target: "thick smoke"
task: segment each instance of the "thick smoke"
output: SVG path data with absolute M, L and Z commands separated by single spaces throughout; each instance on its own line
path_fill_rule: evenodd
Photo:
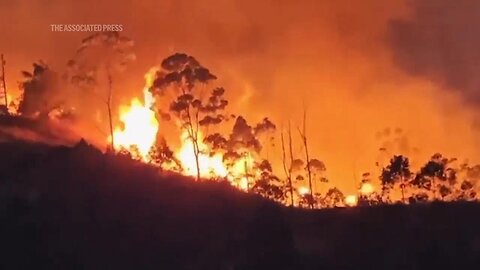
M 480 2 L 468 0 L 425 0 L 423 1 L 408 1 L 412 14 L 406 18 L 394 20 L 390 23 L 389 31 L 391 38 L 391 44 L 394 50 L 395 59 L 399 66 L 413 75 L 429 78 L 433 81 L 442 85 L 448 90 L 460 91 L 466 101 L 480 106 L 480 78 L 478 74 L 480 66 L 480 37 L 478 33 L 478 26 L 480 22 Z
M 416 155 L 413 163 L 426 160 L 435 152 L 442 152 L 446 156 L 464 157 L 479 161 L 478 134 L 471 128 L 476 110 L 465 106 L 465 92 L 471 99 L 476 81 L 474 66 L 480 57 L 475 50 L 479 38 L 474 36 L 477 5 L 470 1 L 414 1 L 396 0 L 340 1 L 304 0 L 295 1 L 279 0 L 256 1 L 252 0 L 172 0 L 116 1 L 11 0 L 0 2 L 0 49 L 7 57 L 7 72 L 10 89 L 15 89 L 19 71 L 30 67 L 32 62 L 42 59 L 54 70 L 62 70 L 87 33 L 50 31 L 50 24 L 123 24 L 123 34 L 135 40 L 137 60 L 124 75 L 115 78 L 115 104 L 127 104 L 132 97 L 141 95 L 144 73 L 174 52 L 183 52 L 195 57 L 218 77 L 218 83 L 225 88 L 230 110 L 254 123 L 267 116 L 281 129 L 292 123 L 295 158 L 304 158 L 296 126 L 301 126 L 303 110 L 307 110 L 307 129 L 311 154 L 325 163 L 328 178 L 342 190 L 353 191 L 363 172 L 375 170 L 374 164 L 379 160 L 379 148 L 389 144 L 389 151 Z M 402 130 L 400 147 L 397 134 L 376 135 L 387 128 Z M 279 146 L 263 150 L 268 157 L 281 156 Z

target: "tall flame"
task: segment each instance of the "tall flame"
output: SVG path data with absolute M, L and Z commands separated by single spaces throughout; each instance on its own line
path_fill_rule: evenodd
M 155 100 L 149 90 L 153 82 L 153 80 L 156 70 L 152 70 L 145 75 L 146 81 L 146 85 L 143 91 L 143 103 L 137 98 L 132 99 L 130 106 L 120 106 L 120 120 L 123 124 L 123 127 L 116 127 L 114 131 L 114 141 L 116 145 L 128 150 L 135 149 L 142 160 L 148 161 L 149 153 L 156 140 L 159 124 L 156 118 L 155 113 L 151 108 L 154 104 Z

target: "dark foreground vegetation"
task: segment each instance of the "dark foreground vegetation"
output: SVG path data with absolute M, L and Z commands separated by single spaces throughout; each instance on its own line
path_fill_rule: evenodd
M 225 183 L 211 182 L 196 182 L 178 175 L 160 175 L 157 169 L 120 155 L 104 154 L 82 142 L 73 147 L 57 147 L 21 142 L 0 143 L 0 269 L 250 269 L 476 269 L 480 264 L 480 205 L 466 202 L 446 203 L 422 203 L 411 205 L 394 205 L 320 210 L 316 211 L 286 208 L 256 196 L 237 191 Z

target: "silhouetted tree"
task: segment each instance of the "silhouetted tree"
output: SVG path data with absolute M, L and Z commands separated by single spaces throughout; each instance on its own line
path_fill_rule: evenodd
M 281 132 L 281 136 L 282 156 L 282 160 L 283 168 L 285 175 L 287 179 L 287 191 L 290 195 L 291 207 L 294 207 L 294 190 L 292 182 L 292 165 L 293 161 L 292 144 L 291 129 L 290 124 L 289 122 L 288 133 L 289 154 L 290 160 L 288 164 L 287 162 L 285 144 L 283 129 Z
M 325 164 L 321 161 L 315 158 L 308 160 L 310 161 L 309 165 L 301 159 L 295 159 L 294 160 L 292 156 L 291 166 L 292 178 L 295 182 L 297 186 L 300 185 L 304 190 L 297 189 L 297 194 L 300 199 L 301 204 L 308 206 L 312 209 L 321 199 L 321 192 L 315 192 L 316 182 L 324 183 L 328 182 L 328 178 L 324 177 L 324 173 L 326 170 Z M 308 177 L 309 173 L 312 184 L 313 192 L 310 188 L 310 182 Z M 306 184 L 303 182 L 307 181 Z M 306 190 L 308 194 L 305 193 Z
M 256 180 L 252 188 L 252 191 L 265 197 L 278 202 L 284 202 L 285 198 L 285 193 L 281 181 L 278 177 L 273 174 L 273 170 L 270 162 L 266 160 L 262 160 L 262 161 L 256 164 L 256 168 L 254 168 L 260 172 L 260 176 Z
M 451 182 L 456 180 L 455 173 L 453 169 L 448 167 L 448 165 L 452 160 L 443 157 L 441 154 L 438 153 L 433 155 L 430 159 L 420 170 L 416 175 L 412 181 L 412 184 L 418 188 L 427 190 L 432 192 L 434 201 L 437 197 L 437 191 L 439 191 L 442 198 L 446 196 L 451 193 L 450 189 L 446 186 L 446 182 Z
M 4 98 L 4 102 L 5 107 L 0 107 L 4 114 L 8 114 L 8 109 L 9 105 L 8 100 L 7 88 L 5 74 L 5 66 L 6 62 L 4 59 L 4 55 L 2 54 L 0 54 L 0 64 L 1 68 L 0 77 L 0 81 L 2 88 L 2 94 Z
M 317 182 L 318 184 L 323 183 L 328 183 L 328 180 L 325 176 L 326 168 L 326 166 L 323 161 L 318 160 L 320 159 L 313 158 L 309 160 L 309 162 L 308 166 L 310 170 L 312 176 L 313 188 L 316 192 L 318 190 L 317 186 Z
M 244 188 L 249 192 L 251 181 L 256 179 L 263 171 L 258 169 L 259 167 L 255 165 L 253 161 L 259 159 L 263 146 L 258 137 L 262 134 L 270 134 L 274 132 L 277 127 L 266 117 L 259 123 L 254 126 L 249 125 L 245 118 L 238 116 L 229 135 L 225 137 L 219 133 L 214 133 L 205 137 L 204 142 L 210 146 L 211 155 L 219 153 L 223 156 L 223 162 L 227 167 L 230 179 L 232 179 L 236 182 L 246 181 Z M 239 165 L 243 167 L 244 173 L 239 175 Z
M 72 59 L 68 61 L 68 71 L 66 75 L 72 83 L 83 90 L 87 89 L 92 90 L 94 94 L 104 102 L 107 108 L 111 144 L 111 148 L 115 151 L 115 140 L 113 130 L 113 117 L 112 113 L 113 91 L 113 78 L 114 74 L 125 70 L 126 66 L 136 59 L 133 49 L 134 42 L 129 38 L 122 36 L 117 32 L 100 32 L 89 36 L 83 39 L 80 47 Z M 105 77 L 107 86 L 105 94 L 98 91 L 98 87 L 101 81 L 101 77 Z
M 477 194 L 474 189 L 474 186 L 471 181 L 465 180 L 461 183 L 460 189 L 460 193 L 458 197 L 457 195 L 457 200 L 471 200 L 475 199 Z
M 168 113 L 158 108 L 160 115 L 170 115 L 169 112 L 173 114 L 180 122 L 182 130 L 185 130 L 188 134 L 188 139 L 191 140 L 196 163 L 197 181 L 200 180 L 200 172 L 199 157 L 202 150 L 199 146 L 200 139 L 199 135 L 200 127 L 206 127 L 220 123 L 227 117 L 222 113 L 229 102 L 224 97 L 225 90 L 222 88 L 214 88 L 206 99 L 204 96 L 204 86 L 217 78 L 209 70 L 201 65 L 194 57 L 179 53 L 176 53 L 163 60 L 161 64 L 162 71 L 158 72 L 152 88 L 153 93 L 162 97 L 168 91 L 173 91 L 176 96 L 170 105 Z
M 314 205 L 313 203 L 314 193 L 312 183 L 312 173 L 310 164 L 310 158 L 308 148 L 308 144 L 306 132 L 306 120 L 307 113 L 306 115 L 306 110 L 304 110 L 303 121 L 303 126 L 302 130 L 298 129 L 304 147 L 306 162 L 306 166 L 308 181 L 309 186 L 310 198 L 311 204 L 310 202 L 310 206 L 312 209 Z
M 345 198 L 344 194 L 337 188 L 335 187 L 329 189 L 322 198 L 321 201 L 321 205 L 325 206 L 326 207 L 338 207 L 343 205 L 344 203 Z
M 399 182 L 402 194 L 402 202 L 406 203 L 405 202 L 405 192 L 406 180 L 410 179 L 411 175 L 410 167 L 408 158 L 401 155 L 396 155 L 390 160 L 390 164 L 386 166 L 388 167 L 382 169 L 382 172 L 380 178 L 382 185 L 382 189 L 387 190 L 392 189 L 395 184 Z
M 452 200 L 474 200 L 476 197 L 476 185 L 480 178 L 480 165 L 476 165 L 472 166 L 465 162 L 460 165 L 455 171 L 455 179 L 456 181 L 452 184 L 458 184 L 451 187 Z
M 181 162 L 175 157 L 174 153 L 167 144 L 164 138 L 157 138 L 155 145 L 152 148 L 149 153 L 149 158 L 150 162 L 156 165 L 161 169 L 166 169 L 181 172 L 182 170 Z

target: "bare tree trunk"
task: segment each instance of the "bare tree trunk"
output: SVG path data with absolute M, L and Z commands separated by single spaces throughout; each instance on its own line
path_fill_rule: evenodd
M 199 160 L 199 149 L 197 141 L 193 136 L 189 136 L 191 137 L 194 154 L 195 161 L 196 167 L 196 171 L 197 175 L 196 177 L 196 181 L 200 181 L 201 177 L 200 173 Z
M 244 153 L 244 163 L 245 177 L 246 181 L 247 193 L 250 191 L 249 188 L 249 176 L 247 160 L 246 158 L 247 154 L 248 153 Z
M 291 175 L 291 163 L 288 170 L 287 168 L 286 159 L 285 143 L 284 142 L 283 129 L 281 132 L 281 136 L 282 154 L 282 159 L 283 167 L 285 174 L 287 178 L 289 190 L 291 201 L 291 207 L 295 207 L 294 206 L 293 189 Z
M 189 136 L 192 142 L 192 145 L 195 159 L 197 176 L 195 181 L 200 181 L 201 177 L 200 171 L 199 160 L 200 151 L 198 143 L 198 130 L 196 131 L 194 130 L 191 116 L 190 111 L 191 110 L 187 108 L 187 115 L 189 120 L 188 126 L 189 126 L 188 130 Z
M 194 151 L 195 155 L 196 166 L 197 172 L 197 181 L 200 181 L 200 176 L 201 178 L 200 172 L 199 159 L 200 151 L 198 141 L 199 140 L 198 137 L 199 126 L 198 113 L 199 113 L 198 108 L 195 114 L 195 123 L 196 127 L 194 131 L 193 130 L 193 125 L 192 127 L 192 131 L 194 134 L 194 146 L 196 149 L 196 151 Z
M 435 178 L 434 176 L 431 180 L 431 184 L 432 182 L 431 186 L 433 194 L 433 200 L 434 202 L 437 198 L 436 197 L 436 183 Z
M 402 199 L 402 203 L 405 204 L 405 196 L 404 187 L 405 189 L 404 184 L 404 178 L 405 177 L 401 176 L 401 189 Z
M 306 134 L 306 111 L 304 111 L 303 124 L 303 131 L 299 130 L 300 135 L 302 139 L 304 146 L 306 158 L 308 178 L 309 183 L 310 195 L 312 201 L 310 202 L 310 206 L 313 210 L 314 206 L 313 203 L 313 199 L 312 178 L 310 164 L 310 160 L 308 148 L 308 144 Z
M 192 145 L 194 153 L 197 174 L 196 181 L 200 181 L 201 177 L 200 171 L 199 160 L 200 151 L 198 143 L 198 108 L 195 115 L 196 117 L 195 123 L 196 125 L 196 129 L 194 129 L 192 116 L 191 113 L 190 108 L 191 104 L 189 104 L 185 110 L 188 120 L 187 118 L 188 124 L 187 122 L 188 127 L 187 131 L 190 138 L 192 142 Z M 184 96 L 186 93 L 184 87 L 180 87 Z
M 4 99 L 5 105 L 7 109 L 7 113 L 8 111 L 8 104 L 7 87 L 5 77 L 5 65 L 6 63 L 4 59 L 4 55 L 2 53 L 0 56 L 0 63 L 2 68 L 1 70 L 1 74 L 3 90 Z
M 200 181 L 201 177 L 200 171 L 199 160 L 200 151 L 198 143 L 198 130 L 196 131 L 194 130 L 193 125 L 191 118 L 190 111 L 191 110 L 187 109 L 187 113 L 189 121 L 189 128 L 188 130 L 189 136 L 192 142 L 192 144 L 195 160 L 196 170 L 197 174 L 196 181 Z
M 114 135 L 113 126 L 112 113 L 111 106 L 113 93 L 112 84 L 113 82 L 111 74 L 109 70 L 107 71 L 108 83 L 108 92 L 107 103 L 106 101 L 107 107 L 109 120 L 109 124 L 111 139 L 111 147 L 113 152 L 115 152 L 115 148 Z
M 288 126 L 288 131 L 289 147 L 290 165 L 289 171 L 290 177 L 291 179 L 292 171 L 292 165 L 294 161 L 293 150 L 292 138 L 291 129 L 291 125 L 290 120 Z M 293 200 L 293 184 L 292 186 L 292 202 Z

